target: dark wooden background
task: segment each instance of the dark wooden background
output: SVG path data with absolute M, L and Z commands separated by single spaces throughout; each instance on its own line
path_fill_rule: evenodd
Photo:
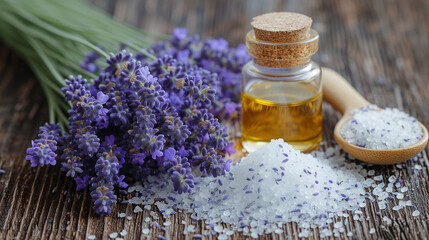
M 252 17 L 262 13 L 287 10 L 300 12 L 313 17 L 313 27 L 320 33 L 320 49 L 314 59 L 324 66 L 330 67 L 338 71 L 352 83 L 369 101 L 382 106 L 397 107 L 416 117 L 425 125 L 429 127 L 429 0 L 401 0 L 323 1 L 297 0 L 291 1 L 269 0 L 210 1 L 192 0 L 91 0 L 92 3 L 112 14 L 118 19 L 148 30 L 169 34 L 175 26 L 188 27 L 190 33 L 208 37 L 225 38 L 233 46 L 242 43 Z M 98 239 L 108 239 L 108 234 L 128 230 L 127 239 L 144 238 L 140 231 L 146 226 L 143 220 L 149 215 L 148 210 L 138 214 L 132 214 L 133 206 L 120 204 L 113 208 L 113 215 L 104 218 L 98 217 L 91 210 L 92 205 L 88 191 L 76 192 L 75 185 L 59 171 L 59 166 L 32 169 L 29 162 L 25 161 L 25 150 L 36 135 L 38 126 L 47 120 L 47 107 L 40 88 L 28 68 L 12 50 L 0 42 L 0 168 L 6 171 L 0 177 L 0 239 L 86 239 L 88 235 L 96 235 Z M 369 217 L 369 221 L 353 221 L 351 217 L 341 238 L 348 238 L 346 232 L 353 232 L 351 239 L 427 239 L 429 235 L 429 187 L 427 183 L 429 165 L 426 148 L 424 152 L 423 170 L 416 174 L 413 161 L 405 162 L 403 170 L 392 166 L 373 168 L 388 177 L 393 174 L 404 179 L 410 189 L 410 198 L 421 212 L 420 217 L 414 218 L 409 210 L 398 212 L 382 210 L 382 215 L 393 219 L 393 225 L 382 227 L 382 218 L 377 215 L 378 207 L 370 202 L 364 210 L 364 216 Z M 190 222 L 189 217 L 180 214 L 170 220 L 174 223 L 163 232 L 158 228 L 151 231 L 152 239 L 161 234 L 170 239 L 184 239 L 182 218 Z M 333 128 L 340 115 L 328 105 L 324 107 L 324 141 L 331 146 Z M 296 224 L 289 224 L 284 227 L 285 233 L 280 236 L 276 234 L 268 235 L 263 239 L 297 239 L 299 231 Z M 117 217 L 117 212 L 126 212 L 133 217 L 132 221 Z M 311 239 L 319 238 L 318 232 L 313 230 Z M 199 234 L 204 225 L 198 221 L 197 226 Z M 232 239 L 245 239 L 239 234 L 235 234 Z M 369 228 L 376 228 L 376 234 L 369 234 Z M 186 237 L 192 239 L 192 234 Z

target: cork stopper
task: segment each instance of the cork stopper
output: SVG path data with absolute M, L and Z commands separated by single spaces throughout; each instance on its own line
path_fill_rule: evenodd
M 318 50 L 318 45 L 319 35 L 315 30 L 310 29 L 312 22 L 311 18 L 301 14 L 288 12 L 273 12 L 255 17 L 251 23 L 254 30 L 250 31 L 246 36 L 246 44 L 248 52 L 254 57 L 256 63 L 262 66 L 279 68 L 286 67 L 291 67 L 303 64 L 310 61 L 310 57 Z
M 274 12 L 261 15 L 254 17 L 251 24 L 255 32 L 255 35 L 258 40 L 270 42 L 298 42 L 303 40 L 307 38 L 312 23 L 312 19 L 305 15 L 297 13 L 289 12 Z

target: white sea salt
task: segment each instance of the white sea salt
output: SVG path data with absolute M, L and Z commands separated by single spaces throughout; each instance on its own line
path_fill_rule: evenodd
M 121 237 L 122 236 L 126 236 L 128 232 L 124 229 L 120 232 Z
M 370 234 L 374 234 L 376 232 L 374 228 L 371 228 L 369 232 Z
M 357 146 L 373 149 L 394 149 L 409 146 L 419 141 L 423 135 L 422 129 L 415 118 L 395 108 L 379 109 L 376 105 L 371 105 L 353 111 L 353 115 L 348 122 L 345 123 L 340 131 L 346 141 Z
M 118 237 L 118 233 L 116 232 L 112 232 L 114 233 L 110 233 L 109 236 L 109 237 L 113 239 Z
M 122 218 L 126 217 L 126 213 L 118 213 L 118 217 Z
M 137 206 L 135 207 L 133 212 L 136 213 L 144 211 L 143 210 L 141 207 Z
M 290 145 L 280 140 L 274 140 L 270 143 L 250 154 L 232 167 L 230 172 L 217 178 L 209 177 L 194 177 L 198 183 L 191 194 L 178 194 L 174 192 L 172 184 L 159 178 L 150 177 L 147 184 L 151 185 L 153 190 L 148 190 L 142 187 L 135 190 L 142 192 L 140 199 L 142 205 L 153 203 L 155 199 L 164 199 L 164 201 L 155 203 L 165 218 L 169 216 L 168 212 L 179 209 L 191 214 L 191 218 L 205 221 L 210 236 L 211 231 L 217 232 L 222 236 L 230 236 L 236 231 L 241 232 L 245 235 L 253 237 L 268 233 L 281 233 L 283 224 L 290 222 L 296 222 L 301 229 L 300 236 L 307 237 L 311 234 L 311 229 L 319 226 L 320 237 L 336 236 L 345 231 L 344 224 L 348 225 L 346 218 L 342 224 L 339 218 L 349 216 L 353 213 L 353 219 L 363 221 L 361 208 L 366 206 L 366 199 L 377 202 L 380 209 L 387 209 L 386 199 L 395 197 L 399 199 L 404 198 L 404 194 L 399 192 L 387 192 L 387 188 L 393 190 L 393 178 L 389 177 L 389 183 L 384 183 L 382 175 L 366 178 L 375 174 L 374 170 L 367 171 L 362 165 L 347 161 L 344 155 L 337 146 L 328 156 L 322 152 L 315 152 L 310 155 L 292 149 Z M 185 226 L 184 234 L 197 231 L 194 225 Z M 408 203 L 400 200 L 398 207 L 398 211 Z M 335 224 L 332 230 L 324 228 L 331 223 Z M 384 222 L 389 225 L 392 220 L 384 218 Z M 224 229 L 220 223 L 226 223 L 229 227 Z M 165 185 L 162 189 L 156 185 L 161 183 Z M 155 212 L 151 211 L 150 215 L 155 218 Z
M 420 215 L 420 211 L 416 210 L 412 213 L 412 217 L 413 215 L 415 217 Z
M 96 236 L 94 235 L 90 235 L 86 238 L 90 240 L 95 240 L 96 238 Z
M 379 181 L 383 180 L 383 176 L 382 175 L 378 175 L 373 178 L 373 179 L 377 181 Z M 383 184 L 384 184 L 384 183 L 383 182 Z
M 393 175 L 388 178 L 389 183 L 392 183 L 396 182 L 396 176 Z

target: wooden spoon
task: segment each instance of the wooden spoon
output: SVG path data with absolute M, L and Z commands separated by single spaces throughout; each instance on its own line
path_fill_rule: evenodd
M 335 141 L 348 153 L 359 160 L 369 163 L 383 165 L 398 163 L 409 159 L 413 157 L 424 149 L 428 142 L 428 132 L 425 126 L 419 122 L 423 132 L 423 137 L 416 143 L 409 146 L 395 149 L 385 150 L 378 150 L 359 147 L 349 143 L 344 139 L 340 133 L 343 125 L 351 118 L 353 110 L 370 104 L 367 100 L 362 97 L 345 79 L 332 69 L 326 68 L 322 68 L 323 98 L 336 109 L 343 114 L 343 116 L 336 125 L 334 132 Z

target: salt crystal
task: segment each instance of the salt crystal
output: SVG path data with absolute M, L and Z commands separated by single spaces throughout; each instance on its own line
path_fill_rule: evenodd
M 134 213 L 142 212 L 143 210 L 141 207 L 137 206 L 134 208 Z
M 96 236 L 94 235 L 90 235 L 86 238 L 90 240 L 95 240 L 96 238 Z
M 219 240 L 227 240 L 228 238 L 228 236 L 224 234 L 220 234 L 218 237 Z
M 368 176 L 373 176 L 375 174 L 375 170 L 369 170 L 368 172 Z
M 166 222 L 165 221 L 163 225 L 166 226 L 170 226 L 171 224 L 171 222 L 169 221 Z
M 144 221 L 146 222 L 150 222 L 150 217 L 146 217 Z
M 396 177 L 393 175 L 388 178 L 389 183 L 393 183 L 396 182 Z
M 185 222 L 187 221 L 183 220 L 182 219 L 181 224 L 185 225 L 187 223 Z
M 117 232 L 112 232 L 114 233 L 110 233 L 109 236 L 109 237 L 113 239 L 116 238 L 117 238 L 118 234 Z
M 373 179 L 376 181 L 380 181 L 383 180 L 383 176 L 381 175 L 377 175 L 376 177 L 375 175 Z
M 219 233 L 222 232 L 223 228 L 222 226 L 218 225 L 217 224 L 214 228 L 215 231 Z
M 348 232 L 347 235 L 347 236 L 352 237 L 353 235 L 353 233 L 352 232 Z
M 392 222 L 393 221 L 389 218 L 385 216 L 383 218 L 384 223 L 385 221 L 387 225 L 390 225 Z
M 148 228 L 144 228 L 142 231 L 143 234 L 148 235 L 150 231 Z
M 407 200 L 409 201 L 406 201 L 406 206 L 412 206 L 412 204 L 411 200 Z
M 126 236 L 128 232 L 124 229 L 120 232 L 121 237 L 122 236 Z
M 398 211 L 403 208 L 403 206 L 397 205 L 393 207 L 392 210 L 397 211 Z
M 132 216 L 127 216 L 127 218 L 126 216 L 127 220 L 132 220 Z
M 422 168 L 422 166 L 418 164 L 417 164 L 413 167 L 417 170 L 421 170 Z
M 376 232 L 374 228 L 371 228 L 369 232 L 370 234 L 374 234 Z
M 400 191 L 403 193 L 408 191 L 408 187 L 402 187 Z
M 334 224 L 334 228 L 338 228 L 343 226 L 342 222 L 338 222 Z
M 414 212 L 413 210 L 412 216 L 414 216 L 415 217 L 420 215 L 420 211 L 416 210 Z
M 123 218 L 126 216 L 126 213 L 118 213 L 118 217 Z
M 399 199 L 403 199 L 404 198 L 404 194 L 400 193 L 397 193 L 396 198 Z
M 398 109 L 394 108 L 379 109 L 376 105 L 371 105 L 353 111 L 353 114 L 349 121 L 345 123 L 340 131 L 342 135 L 347 142 L 361 147 L 373 149 L 395 149 L 411 145 L 417 142 L 423 135 L 422 130 L 416 119 Z

